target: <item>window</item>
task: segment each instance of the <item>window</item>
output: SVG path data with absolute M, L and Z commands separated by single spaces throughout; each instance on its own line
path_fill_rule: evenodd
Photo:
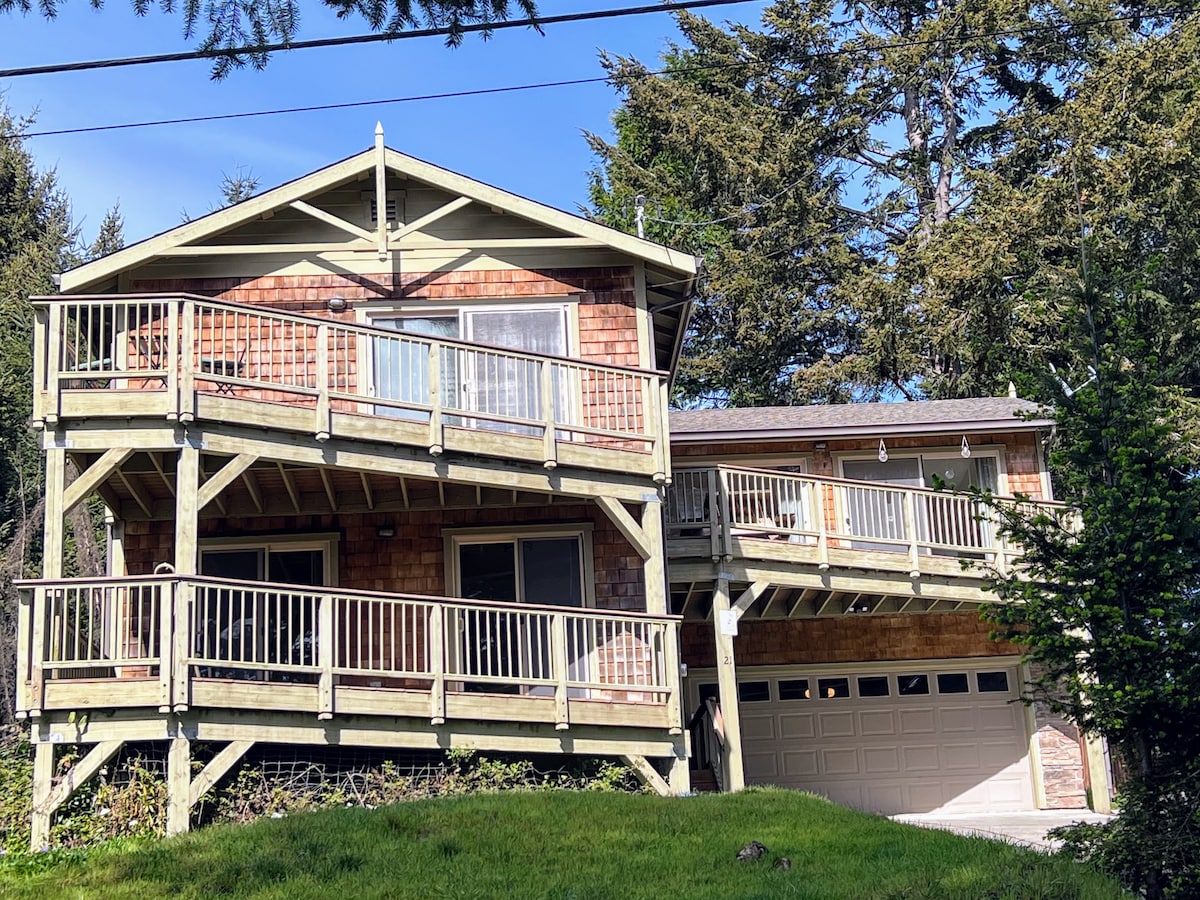
M 818 697 L 822 699 L 828 699 L 847 698 L 850 694 L 848 678 L 823 678 L 818 680 Z
M 779 700 L 806 700 L 811 698 L 811 694 L 808 679 L 797 679 L 795 680 L 782 680 L 778 682 Z
M 594 580 L 592 576 L 590 528 L 575 526 L 568 529 L 543 530 L 500 534 L 472 530 L 448 534 L 447 560 L 452 565 L 448 580 L 455 595 L 467 599 L 478 599 L 570 607 L 583 607 L 591 604 Z
M 903 696 L 911 696 L 926 695 L 930 694 L 929 676 L 924 674 L 914 674 L 910 675 L 897 675 L 898 695 Z
M 994 672 L 980 672 L 976 673 L 977 688 L 980 693 L 990 693 L 994 692 L 1005 693 L 1009 691 L 1008 678 L 1006 671 L 996 671 Z
M 769 682 L 765 681 L 758 681 L 756 682 L 742 682 L 738 684 L 738 694 L 740 702 L 762 702 L 771 700 Z
M 858 693 L 859 697 L 885 697 L 890 695 L 888 680 L 888 676 L 862 676 L 858 678 Z
M 437 351 L 440 403 L 445 409 L 466 414 L 451 417 L 450 424 L 469 424 L 485 429 L 534 434 L 538 429 L 510 421 L 514 419 L 541 419 L 543 381 L 540 361 L 452 345 L 442 345 Z M 372 325 L 409 335 L 433 339 L 461 339 L 475 343 L 538 354 L 561 356 L 568 355 L 568 306 L 564 303 L 517 307 L 476 306 L 422 314 L 379 314 L 371 318 Z M 372 340 L 372 391 L 382 402 L 376 405 L 375 414 L 425 421 L 428 415 L 422 408 L 430 403 L 433 346 L 419 339 L 380 336 Z M 573 395 L 568 369 L 557 369 L 552 380 L 555 419 L 567 422 Z
M 202 575 L 244 581 L 257 581 L 306 586 L 330 586 L 336 584 L 336 535 L 314 535 L 301 537 L 269 536 L 201 542 L 199 571 Z
M 964 673 L 938 673 L 937 678 L 938 694 L 956 694 L 969 692 L 968 676 Z

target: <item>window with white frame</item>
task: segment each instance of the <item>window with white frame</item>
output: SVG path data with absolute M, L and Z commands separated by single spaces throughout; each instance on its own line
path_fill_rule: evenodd
M 567 356 L 570 348 L 569 303 L 541 303 L 534 305 L 474 305 L 436 310 L 370 312 L 371 324 L 400 333 L 395 337 L 376 336 L 371 347 L 372 394 L 381 400 L 375 412 L 393 417 L 423 420 L 426 414 L 421 408 L 431 402 L 431 379 L 436 361 L 440 404 L 448 410 L 470 414 L 471 423 L 483 428 L 524 433 L 532 429 L 512 420 L 541 420 L 543 381 L 539 362 L 516 355 L 451 345 L 439 347 L 436 360 L 430 339 L 458 339 L 504 349 L 555 356 Z M 570 400 L 567 385 L 561 375 L 554 379 L 554 409 L 560 421 Z M 461 424 L 466 417 L 458 417 L 454 423 Z M 412 335 L 418 339 L 407 339 L 399 335 Z
M 594 600 L 593 592 L 591 532 L 590 526 L 570 526 L 561 528 L 515 531 L 480 531 L 472 529 L 447 533 L 448 581 L 455 596 L 464 598 L 570 607 L 589 607 Z

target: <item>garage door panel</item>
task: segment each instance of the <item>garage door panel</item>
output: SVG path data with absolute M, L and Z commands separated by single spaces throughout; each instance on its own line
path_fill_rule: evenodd
M 962 663 L 944 670 L 954 676 L 944 683 L 961 686 L 965 672 L 970 688 L 969 692 L 898 695 L 899 676 L 916 671 L 918 663 L 898 663 L 886 676 L 890 693 L 862 698 L 855 689 L 847 696 L 781 701 L 780 680 L 828 678 L 860 685 L 859 674 L 847 669 L 824 673 L 814 666 L 800 667 L 786 674 L 745 673 L 743 678 L 771 682 L 770 698 L 741 704 L 747 782 L 779 785 L 821 793 L 838 803 L 883 813 L 914 812 L 1018 811 L 1033 808 L 1024 708 L 1010 701 L 1011 692 L 979 691 L 977 672 L 1007 671 L 1009 685 L 1018 683 L 1015 669 L 990 661 L 976 668 Z M 929 686 L 939 688 L 938 669 L 920 668 L 929 674 Z M 878 688 L 881 668 L 865 670 Z
M 858 725 L 860 734 L 868 736 L 883 735 L 896 735 L 896 729 L 895 718 L 891 710 L 870 710 L 858 713 L 859 720 Z
M 818 758 L 816 750 L 800 750 L 798 751 L 790 751 L 782 753 L 783 765 L 783 776 L 791 778 L 803 778 L 818 775 L 819 771 Z
M 940 730 L 947 733 L 964 732 L 974 732 L 978 730 L 976 715 L 976 709 L 972 706 L 943 706 L 938 712 Z
M 782 714 L 778 716 L 780 736 L 784 738 L 811 738 L 816 734 L 814 716 L 810 713 L 805 714 Z
M 1023 709 L 1015 704 L 999 707 L 980 706 L 978 712 L 980 730 L 1002 732 L 1014 730 L 1020 727 Z
M 961 770 L 965 769 L 976 770 L 980 769 L 980 757 L 978 744 L 973 743 L 941 744 L 939 756 L 942 768 L 949 771 Z
M 855 717 L 853 711 L 842 711 L 838 712 L 820 712 L 817 717 L 820 737 L 825 738 L 850 737 L 855 735 Z
M 771 740 L 777 736 L 775 717 L 768 715 L 745 716 L 742 720 L 742 731 L 744 740 Z
M 937 771 L 939 764 L 938 747 L 934 745 L 926 745 L 922 746 L 907 746 L 902 748 L 905 770 L 914 772 L 931 771 Z
M 858 774 L 859 770 L 858 750 L 850 746 L 849 748 L 827 748 L 821 750 L 821 766 L 824 773 L 831 775 Z
M 932 734 L 936 732 L 936 714 L 932 707 L 913 709 L 898 709 L 898 716 L 900 724 L 900 733 L 904 735 L 925 734 Z
M 751 780 L 768 779 L 775 779 L 778 775 L 777 753 L 748 753 L 743 756 L 743 762 L 746 778 Z
M 863 770 L 865 774 L 892 774 L 901 772 L 900 755 L 899 748 L 895 747 L 863 748 Z

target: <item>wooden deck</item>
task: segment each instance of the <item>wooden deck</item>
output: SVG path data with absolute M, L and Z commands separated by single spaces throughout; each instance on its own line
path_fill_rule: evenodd
M 607 729 L 614 740 L 621 729 L 654 731 L 668 745 L 681 733 L 677 617 L 246 583 L 202 577 L 150 577 L 22 582 L 19 716 L 37 719 L 57 712 L 87 710 L 92 718 L 134 711 L 150 723 L 172 713 L 204 719 L 209 711 L 304 715 L 310 724 L 348 717 L 387 717 L 397 733 L 432 734 L 442 725 L 468 732 L 478 724 L 546 726 L 551 734 L 582 726 Z
M 35 360 L 34 425 L 53 430 L 68 422 L 141 419 L 243 426 L 324 441 L 339 439 L 426 449 L 433 456 L 456 453 L 527 463 L 551 470 L 561 466 L 666 480 L 669 471 L 664 374 L 399 332 L 346 320 L 298 315 L 190 296 L 132 295 L 42 297 L 35 302 L 38 353 Z
M 707 586 L 708 592 L 698 603 L 684 602 L 680 611 L 690 616 L 711 614 L 711 584 L 718 578 L 756 587 L 755 607 L 760 615 L 783 616 L 955 609 L 990 601 L 995 597 L 984 589 L 989 571 L 1007 572 L 1020 564 L 1021 550 L 1004 539 L 982 503 L 967 494 L 728 466 L 677 470 L 668 489 L 665 513 L 670 580 L 675 585 Z M 1038 503 L 1039 509 L 1069 519 L 1070 511 L 1061 504 Z

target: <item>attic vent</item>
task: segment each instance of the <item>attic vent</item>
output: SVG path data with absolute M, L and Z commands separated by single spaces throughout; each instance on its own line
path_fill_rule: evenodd
M 405 190 L 389 190 L 386 194 L 386 221 L 396 224 L 404 222 L 405 210 Z M 361 191 L 360 196 L 362 204 L 363 215 L 370 224 L 377 224 L 377 208 L 376 195 L 374 191 Z
M 386 200 L 386 219 L 390 222 L 397 222 L 397 201 L 394 197 Z M 377 222 L 377 202 L 373 198 L 370 202 L 370 219 L 372 223 Z

